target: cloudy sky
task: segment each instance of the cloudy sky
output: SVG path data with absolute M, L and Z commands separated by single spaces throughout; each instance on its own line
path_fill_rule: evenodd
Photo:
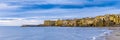
M 119 14 L 120 12 L 120 1 L 118 0 L 0 0 L 0 26 L 18 26 L 24 24 L 39 24 L 43 23 L 43 20 L 47 20 L 50 19 L 55 20 L 61 18 L 59 19 L 74 18 L 89 17 L 94 16 L 108 14 Z

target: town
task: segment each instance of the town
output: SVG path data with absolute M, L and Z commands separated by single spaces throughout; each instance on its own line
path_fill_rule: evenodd
M 65 20 L 59 19 L 55 21 L 51 20 L 46 20 L 45 19 L 44 24 L 37 25 L 39 26 L 50 26 L 63 27 L 109 27 L 114 26 L 115 27 L 120 26 L 120 14 L 107 14 L 105 15 L 104 15 L 93 17 L 79 18 L 71 19 L 67 19 Z M 25 25 L 24 24 L 24 26 L 25 26 Z

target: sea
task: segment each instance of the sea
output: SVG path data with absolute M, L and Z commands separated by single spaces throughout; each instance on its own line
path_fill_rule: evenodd
M 0 40 L 105 40 L 105 36 L 111 34 L 109 33 L 113 31 L 112 30 L 108 30 L 107 28 L 93 27 L 27 27 L 13 26 L 1 26 L 0 29 Z

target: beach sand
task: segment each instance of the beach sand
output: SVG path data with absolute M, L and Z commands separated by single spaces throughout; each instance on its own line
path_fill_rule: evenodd
M 112 30 L 114 31 L 112 32 L 111 33 L 111 34 L 107 36 L 106 35 L 106 40 L 120 40 L 120 27 L 110 27 L 107 29 Z

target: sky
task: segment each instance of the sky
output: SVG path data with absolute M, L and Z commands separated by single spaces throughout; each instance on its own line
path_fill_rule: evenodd
M 76 18 L 89 17 L 93 17 L 98 15 L 111 14 L 119 14 L 120 12 L 120 1 L 118 0 L 0 0 L 0 26 L 19 26 L 25 24 L 42 24 L 44 20 L 52 20 L 61 19 Z

